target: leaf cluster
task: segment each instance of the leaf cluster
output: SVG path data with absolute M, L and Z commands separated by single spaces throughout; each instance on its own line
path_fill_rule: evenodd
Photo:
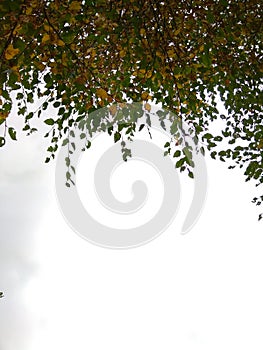
M 69 138 L 81 121 L 89 133 L 82 136 L 87 140 L 86 148 L 90 147 L 88 137 L 96 130 L 112 132 L 98 118 L 94 120 L 88 115 L 102 107 L 109 106 L 111 116 L 116 116 L 116 104 L 143 101 L 150 125 L 150 100 L 159 103 L 188 125 L 199 142 L 203 143 L 202 154 L 207 150 L 213 158 L 231 161 L 230 167 L 240 166 L 244 171 L 247 180 L 255 179 L 259 184 L 263 184 L 263 161 L 262 86 L 263 80 L 262 49 L 262 3 L 252 0 L 245 1 L 231 0 L 156 1 L 152 0 L 139 1 L 81 0 L 62 1 L 54 0 L 5 0 L 0 2 L 0 37 L 0 123 L 4 132 L 0 137 L 0 146 L 4 146 L 7 137 L 16 140 L 15 128 L 9 125 L 8 117 L 13 107 L 14 99 L 11 95 L 15 93 L 18 117 L 25 118 L 24 131 L 30 134 L 38 130 L 32 124 L 35 118 L 43 118 L 50 129 L 46 136 L 51 140 L 47 162 L 54 157 L 60 140 L 65 138 L 70 152 L 75 150 Z M 136 129 L 135 124 L 126 125 L 125 116 L 118 111 L 116 118 L 124 130 L 114 130 L 114 141 L 122 142 L 124 158 L 131 156 L 120 133 L 127 129 L 130 138 Z M 190 159 L 183 150 L 174 150 L 174 156 L 179 158 L 176 164 L 181 169 L 186 166 L 186 159 Z M 215 135 L 211 130 L 214 124 L 219 121 L 220 129 Z M 218 100 L 224 107 L 224 115 L 219 109 Z M 159 117 L 161 123 L 172 116 Z M 170 155 L 171 148 L 167 145 L 165 152 Z M 176 130 L 171 129 L 171 134 L 176 136 Z M 40 106 L 34 110 L 35 102 Z

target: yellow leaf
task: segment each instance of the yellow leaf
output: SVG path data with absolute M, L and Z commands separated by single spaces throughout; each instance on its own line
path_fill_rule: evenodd
M 5 120 L 8 116 L 8 112 L 0 112 L 0 121 Z
M 115 115 L 117 111 L 117 107 L 115 103 L 113 106 L 112 104 L 109 108 L 110 113 L 113 117 Z
M 146 78 L 151 78 L 152 76 L 152 71 L 147 71 L 146 76 Z
M 45 24 L 44 25 L 44 30 L 47 32 L 49 32 L 51 28 L 50 27 L 49 25 Z
M 126 51 L 125 50 L 121 50 L 119 53 L 119 54 L 121 58 L 125 57 L 126 53 Z
M 102 88 L 97 89 L 97 93 L 96 91 L 98 97 L 100 97 L 102 99 L 106 99 L 108 96 L 107 92 Z
M 147 92 L 143 92 L 141 95 L 142 100 L 147 100 L 149 97 L 149 93 Z
M 44 70 L 46 66 L 41 62 L 37 61 L 38 62 L 35 62 L 36 67 L 41 71 L 43 71 Z
M 81 2 L 77 1 L 74 1 L 70 4 L 69 9 L 70 10 L 75 11 L 79 11 L 81 8 Z
M 67 67 L 68 63 L 68 57 L 66 53 L 64 51 L 62 55 L 62 60 L 61 61 L 63 66 Z
M 173 49 L 171 49 L 167 51 L 168 57 L 170 58 L 174 58 L 176 55 Z
M 20 51 L 19 49 L 15 49 L 11 43 L 7 48 L 5 52 L 5 58 L 8 60 L 10 60 L 14 58 Z
M 19 73 L 19 67 L 17 66 L 13 66 L 11 67 L 12 71 L 14 71 L 15 73 Z
M 27 7 L 26 10 L 26 15 L 31 15 L 33 10 L 33 8 L 31 7 Z
M 140 31 L 140 35 L 143 36 L 147 33 L 146 32 L 144 28 L 141 28 Z
M 50 39 L 50 35 L 46 33 L 46 35 L 45 33 L 42 39 L 42 43 L 45 43 L 49 41 Z
M 86 51 L 87 54 L 90 54 L 91 58 L 94 58 L 96 55 L 96 50 L 92 47 L 93 48 L 88 48 Z
M 144 106 L 145 110 L 147 110 L 149 113 L 151 110 L 151 105 L 148 103 L 147 102 Z
M 53 74 L 58 74 L 59 71 L 58 71 L 57 67 L 52 67 L 51 70 Z
M 59 39 L 57 42 L 57 45 L 61 47 L 64 46 L 65 46 L 65 44 L 63 40 Z
M 126 103 L 119 103 L 119 107 L 121 108 L 125 108 L 127 106 Z
M 181 32 L 181 28 L 180 28 L 176 30 L 173 34 L 176 36 Z

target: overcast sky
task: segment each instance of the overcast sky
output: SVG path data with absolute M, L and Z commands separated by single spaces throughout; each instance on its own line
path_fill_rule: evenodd
M 54 182 L 55 161 L 49 165 L 43 164 L 45 157 L 45 143 L 37 136 L 10 143 L 0 152 L 0 215 L 1 223 L 0 246 L 0 290 L 5 291 L 5 298 L 0 301 L 0 350 L 53 350 L 84 349 L 101 350 L 162 349 L 202 350 L 221 349 L 262 349 L 263 305 L 263 288 L 262 279 L 263 253 L 262 224 L 257 221 L 258 210 L 250 201 L 257 192 L 252 184 L 245 183 L 241 172 L 227 170 L 224 164 L 207 159 L 209 182 L 206 204 L 199 221 L 187 235 L 181 235 L 180 230 L 191 200 L 193 184 L 181 178 L 183 195 L 181 206 L 175 219 L 165 232 L 151 243 L 135 249 L 118 251 L 97 247 L 80 238 L 65 222 L 58 206 Z M 135 173 L 140 175 L 145 164 L 134 160 L 134 166 L 122 166 L 118 177 L 113 180 L 114 194 L 122 200 L 125 195 L 125 178 L 130 187 Z M 85 177 L 92 169 L 97 157 L 105 151 L 109 145 L 104 138 L 89 150 L 90 155 L 82 158 L 79 191 L 85 191 Z M 154 169 L 148 169 L 151 188 L 158 192 L 143 215 L 148 215 L 155 206 L 161 191 L 159 184 L 153 185 Z M 94 207 L 98 218 L 105 219 L 91 199 Z M 138 215 L 138 222 L 143 219 Z

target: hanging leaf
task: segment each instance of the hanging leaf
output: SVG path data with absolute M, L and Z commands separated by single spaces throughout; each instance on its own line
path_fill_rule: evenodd
M 12 140 L 17 140 L 16 137 L 16 131 L 13 129 L 15 128 L 9 127 L 8 130 L 9 135 Z

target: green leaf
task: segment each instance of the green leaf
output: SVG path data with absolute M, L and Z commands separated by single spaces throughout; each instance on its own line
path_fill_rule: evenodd
M 56 108 L 58 108 L 60 106 L 60 102 L 56 101 L 58 102 L 56 102 L 52 105 Z
M 175 166 L 176 168 L 180 168 L 184 163 L 186 160 L 186 158 L 181 158 L 181 159 L 177 161 Z
M 0 147 L 3 147 L 5 145 L 6 141 L 4 137 L 0 137 Z
M 176 150 L 174 153 L 173 157 L 180 157 L 181 153 L 181 151 L 180 150 Z
M 209 133 L 205 133 L 207 134 L 203 135 L 203 138 L 209 139 L 213 138 L 213 135 Z
M 16 131 L 13 129 L 15 128 L 9 127 L 8 130 L 9 135 L 12 140 L 17 140 L 16 137 Z
M 76 167 L 70 166 L 74 174 L 76 173 L 75 168 Z
M 70 158 L 68 157 L 65 158 L 66 166 L 69 167 L 70 165 Z
M 114 141 L 115 143 L 121 139 L 121 134 L 119 132 L 115 132 L 114 135 Z
M 51 126 L 54 125 L 55 121 L 51 118 L 50 118 L 48 119 L 47 119 L 43 122 L 46 122 L 44 123 Z
M 192 159 L 192 155 L 190 150 L 189 147 L 184 147 L 183 150 L 184 155 L 185 153 L 186 158 L 190 159 L 191 160 Z
M 63 140 L 62 145 L 63 146 L 67 145 L 69 143 L 69 139 L 67 138 Z
M 192 171 L 188 171 L 188 176 L 193 179 L 194 177 L 194 175 Z

